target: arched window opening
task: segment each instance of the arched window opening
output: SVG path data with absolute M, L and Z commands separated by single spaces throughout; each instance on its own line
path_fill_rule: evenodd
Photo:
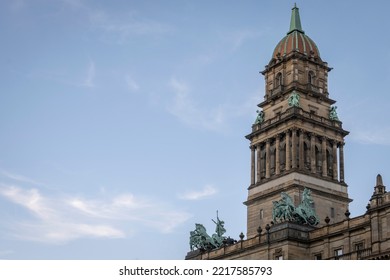
M 281 146 L 280 149 L 280 171 L 284 171 L 285 170 L 286 160 L 286 146 L 285 142 L 282 142 L 280 146 Z
M 326 151 L 327 161 L 327 175 L 330 177 L 334 176 L 333 175 L 333 156 L 331 151 L 329 150 Z
M 322 154 L 319 148 L 316 145 L 315 150 L 316 166 L 316 171 L 318 174 L 322 174 Z
M 304 143 L 304 168 L 308 170 L 310 169 L 311 158 L 310 157 L 310 151 L 309 147 L 307 143 Z
M 308 83 L 312 85 L 314 85 L 315 76 L 314 73 L 315 72 L 309 71 L 308 76 Z
M 264 179 L 265 178 L 266 164 L 266 154 L 265 150 L 262 150 L 261 153 L 261 169 L 260 173 L 261 179 Z
M 276 75 L 275 82 L 275 88 L 277 88 L 281 86 L 282 86 L 283 82 L 282 79 L 282 75 L 283 74 L 279 73 Z
M 271 166 L 270 170 L 271 175 L 275 174 L 276 160 L 276 149 L 274 146 L 272 149 L 271 147 L 270 154 L 270 168 Z

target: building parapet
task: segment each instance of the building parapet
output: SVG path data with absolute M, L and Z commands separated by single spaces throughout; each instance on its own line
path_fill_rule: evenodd
M 223 259 L 230 255 L 235 255 L 238 253 L 253 249 L 260 246 L 268 246 L 279 242 L 283 240 L 294 240 L 303 243 L 309 242 L 309 232 L 314 228 L 306 225 L 301 225 L 289 222 L 284 222 L 282 223 L 273 225 L 269 230 L 264 232 L 261 234 L 249 239 L 241 240 L 234 244 L 210 251 L 204 251 L 198 250 L 187 253 L 186 259 L 191 259 L 195 260 L 202 259 Z
M 254 124 L 252 127 L 252 133 L 256 132 L 260 130 L 265 130 L 275 124 L 279 122 L 285 121 L 289 118 L 294 117 L 301 117 L 305 119 L 305 120 L 309 119 L 319 124 L 330 127 L 333 127 L 337 129 L 342 129 L 342 123 L 337 120 L 330 120 L 324 117 L 319 116 L 313 113 L 307 112 L 301 108 L 295 107 L 291 107 L 284 112 L 272 118 L 268 119 L 263 122 L 258 124 Z
M 330 236 L 334 235 L 343 234 L 344 232 L 357 230 L 365 226 L 369 226 L 370 224 L 370 217 L 367 215 L 363 215 L 350 219 L 349 219 L 333 224 L 326 225 L 320 228 L 313 230 L 309 233 L 310 239 L 310 240 L 323 239 L 325 235 L 326 236 Z

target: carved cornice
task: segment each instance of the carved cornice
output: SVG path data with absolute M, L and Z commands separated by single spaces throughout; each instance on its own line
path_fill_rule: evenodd
M 342 137 L 344 137 L 350 133 L 347 131 L 343 130 L 341 122 L 337 121 L 332 121 L 326 118 L 307 112 L 300 108 L 292 107 L 281 114 L 273 118 L 265 120 L 263 123 L 254 125 L 252 127 L 252 133 L 246 136 L 247 139 L 251 139 L 255 136 L 285 124 L 289 121 L 295 122 L 296 120 L 300 120 L 325 129 L 334 131 L 335 132 Z M 294 128 L 289 128 L 287 130 L 291 130 Z

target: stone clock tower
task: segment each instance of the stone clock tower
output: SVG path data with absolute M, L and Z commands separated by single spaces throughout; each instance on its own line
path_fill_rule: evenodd
M 318 260 L 322 259 L 335 260 L 390 259 L 390 194 L 383 183 L 382 177 L 378 173 L 374 191 L 366 207 L 367 211 L 363 215 L 350 218 L 348 188 L 344 178 L 344 138 L 350 133 L 342 128 L 342 124 L 337 115 L 335 101 L 331 99 L 328 90 L 328 72 L 332 70 L 322 59 L 315 43 L 304 32 L 301 25 L 298 7 L 292 9 L 290 28 L 286 35 L 275 47 L 271 59 L 262 74 L 265 78 L 265 98 L 259 105 L 258 115 L 247 138 L 250 142 L 251 158 L 251 174 L 247 200 L 243 203 L 247 206 L 247 234 L 241 233 L 238 241 L 225 235 L 224 223 L 218 219 L 216 233 L 208 234 L 202 224 L 195 224 L 195 230 L 190 232 L 191 251 L 186 254 L 186 260 L 244 259 L 249 260 Z
M 245 203 L 247 207 L 247 238 L 256 237 L 259 226 L 264 229 L 272 220 L 273 201 L 279 201 L 281 192 L 286 192 L 293 200 L 297 206 L 300 201 L 304 188 L 311 189 L 315 210 L 320 220 L 319 226 L 323 225 L 326 217 L 335 223 L 345 219 L 345 214 L 351 201 L 348 197 L 347 185 L 344 180 L 344 137 L 349 133 L 342 128 L 342 123 L 338 118 L 336 111 L 335 101 L 330 98 L 328 90 L 328 74 L 331 70 L 327 63 L 322 60 L 320 53 L 314 41 L 306 35 L 302 28 L 298 9 L 296 5 L 292 10 L 290 28 L 285 37 L 278 43 L 273 52 L 271 60 L 261 73 L 265 78 L 265 94 L 264 101 L 259 104 L 260 109 L 258 117 L 252 127 L 252 132 L 245 137 L 250 141 L 251 157 L 251 181 L 248 190 L 248 197 Z

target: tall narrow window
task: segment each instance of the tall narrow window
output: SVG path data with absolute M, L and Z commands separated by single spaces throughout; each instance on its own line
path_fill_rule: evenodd
M 282 75 L 283 74 L 279 73 L 276 75 L 275 84 L 275 88 L 277 88 L 283 84 L 282 81 Z
M 316 165 L 317 173 L 320 174 L 322 173 L 322 155 L 320 150 L 316 145 L 315 150 Z
M 285 142 L 282 142 L 280 152 L 280 167 L 281 171 L 285 170 L 285 168 L 286 162 L 285 164 L 286 156 L 286 146 Z
M 261 179 L 265 178 L 266 161 L 266 151 L 264 150 L 262 150 L 261 155 L 261 169 L 260 173 L 261 175 Z
M 275 173 L 276 163 L 276 149 L 277 148 L 273 147 L 270 152 L 270 164 L 271 174 L 274 174 Z
M 332 178 L 333 174 L 333 155 L 331 151 L 329 150 L 326 151 L 327 163 L 327 170 L 328 168 L 327 172 L 328 176 Z
M 305 169 L 309 170 L 310 169 L 310 165 L 311 161 L 309 145 L 306 143 L 304 143 L 304 165 Z
M 314 85 L 314 77 L 315 77 L 313 72 L 311 70 L 308 74 L 308 83 L 312 85 Z

